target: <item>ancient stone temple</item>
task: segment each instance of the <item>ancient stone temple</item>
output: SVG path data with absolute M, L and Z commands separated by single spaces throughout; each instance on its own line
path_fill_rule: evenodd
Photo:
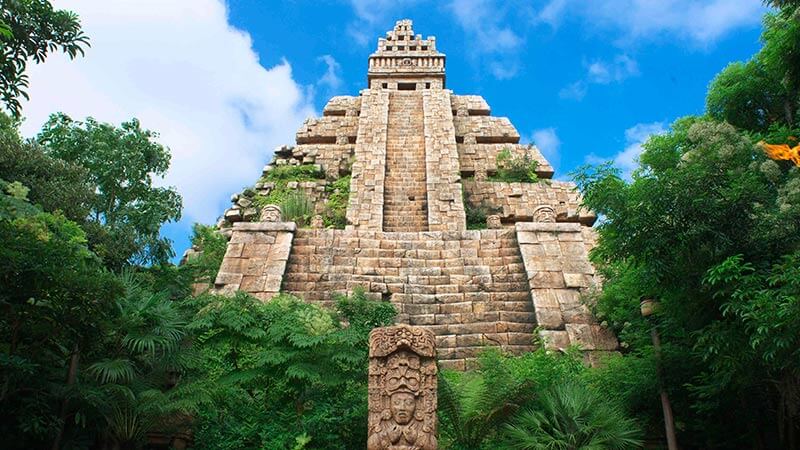
M 508 118 L 492 116 L 488 103 L 478 95 L 458 95 L 446 89 L 445 55 L 438 50 L 436 39 L 415 34 L 410 20 L 400 20 L 368 58 L 367 87 L 356 96 L 336 96 L 326 104 L 322 117 L 308 119 L 296 134 L 296 145 L 280 147 L 255 187 L 233 197 L 234 204 L 219 225 L 231 239 L 215 287 L 222 292 L 244 291 L 266 300 L 282 291 L 328 306 L 336 293 L 348 293 L 361 286 L 373 300 L 393 302 L 399 313 L 396 322 L 424 327 L 433 332 L 441 366 L 462 369 L 486 346 L 498 346 L 515 354 L 532 350 L 536 331 L 551 348 L 579 345 L 589 354 L 616 349 L 617 340 L 596 323 L 580 296 L 597 281 L 586 252 L 594 245 L 594 213 L 580 209 L 580 199 L 573 183 L 551 180 L 554 171 L 535 146 L 519 144 L 520 136 Z M 298 226 L 275 206 L 258 207 L 260 201 L 279 188 L 301 193 L 313 206 L 311 226 Z M 538 180 L 531 182 L 496 181 L 500 154 L 533 158 Z M 349 196 L 346 201 L 346 223 L 325 225 L 337 186 L 349 176 Z M 279 184 L 271 174 L 293 166 L 310 168 L 317 178 Z M 489 212 L 482 229 L 467 229 L 469 212 L 481 209 Z

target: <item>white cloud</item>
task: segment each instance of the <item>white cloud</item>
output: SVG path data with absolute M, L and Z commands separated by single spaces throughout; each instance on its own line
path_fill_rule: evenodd
M 587 93 L 588 89 L 586 82 L 579 80 L 568 85 L 563 88 L 559 91 L 559 96 L 563 99 L 580 100 L 584 98 Z
M 325 72 L 318 82 L 318 85 L 323 86 L 332 91 L 337 91 L 342 86 L 343 82 L 340 75 L 341 73 L 341 66 L 332 55 L 323 55 L 318 58 L 318 60 L 324 62 L 327 68 Z
M 505 23 L 511 9 L 493 0 L 452 0 L 448 6 L 456 21 L 468 36 L 467 38 L 473 51 L 469 53 L 477 58 L 478 63 L 486 63 L 496 79 L 506 79 L 514 77 L 518 73 L 519 63 L 517 54 L 525 43 L 525 39 L 514 31 L 512 27 Z M 519 14 L 519 7 L 514 7 L 513 11 Z
M 537 15 L 537 19 L 542 22 L 549 24 L 554 27 L 558 26 L 564 14 L 564 11 L 567 5 L 567 0 L 551 0 L 541 9 Z
M 230 194 L 255 181 L 275 145 L 293 142 L 293 134 L 304 119 L 315 114 L 307 89 L 294 81 L 290 64 L 285 60 L 269 69 L 261 65 L 248 34 L 230 26 L 223 0 L 116 0 L 111 8 L 106 0 L 63 0 L 56 6 L 77 11 L 92 45 L 85 57 L 72 61 L 56 55 L 50 57 L 45 64 L 29 66 L 31 102 L 25 105 L 26 122 L 23 131 L 28 135 L 35 134 L 51 112 L 62 111 L 78 120 L 90 115 L 101 121 L 118 123 L 137 116 L 145 128 L 160 132 L 159 141 L 172 149 L 172 164 L 164 183 L 176 186 L 184 199 L 184 221 L 213 222 L 229 203 Z
M 623 41 L 634 42 L 643 39 L 666 37 L 689 41 L 696 45 L 707 47 L 737 28 L 759 24 L 764 7 L 760 0 L 596 0 L 589 2 L 578 0 L 550 0 L 539 13 L 540 20 L 556 27 L 568 15 L 578 16 L 593 26 L 618 30 Z
M 639 70 L 637 62 L 625 54 L 615 56 L 611 61 L 598 60 L 585 64 L 587 73 L 584 78 L 568 85 L 560 90 L 559 95 L 562 99 L 580 100 L 584 98 L 587 93 L 590 84 L 601 84 L 620 83 L 628 78 L 639 75 Z
M 630 180 L 632 172 L 638 167 L 638 158 L 644 148 L 642 146 L 651 136 L 665 133 L 667 131 L 663 122 L 655 122 L 651 123 L 641 123 L 625 130 L 625 148 L 610 158 L 605 158 L 592 154 L 586 157 L 586 163 L 596 164 L 604 162 L 608 160 L 612 160 L 615 166 L 621 170 L 624 179 Z
M 559 165 L 560 161 L 560 151 L 561 141 L 557 134 L 555 128 L 548 128 L 538 129 L 533 132 L 530 140 L 534 143 L 555 170 Z
M 607 62 L 599 60 L 589 64 L 587 71 L 588 73 L 588 80 L 593 83 L 606 84 L 613 82 L 620 82 L 632 76 L 638 75 L 639 71 L 637 62 L 628 56 L 624 55 L 617 55 L 612 62 Z

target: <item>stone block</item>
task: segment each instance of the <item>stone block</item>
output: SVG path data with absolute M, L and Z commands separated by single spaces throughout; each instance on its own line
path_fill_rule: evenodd
M 560 309 L 556 308 L 536 308 L 535 313 L 536 321 L 537 325 L 545 329 L 563 329 L 564 325 L 563 318 Z
M 539 334 L 545 345 L 545 348 L 555 350 L 567 349 L 571 344 L 569 335 L 567 331 L 553 330 L 540 330 Z

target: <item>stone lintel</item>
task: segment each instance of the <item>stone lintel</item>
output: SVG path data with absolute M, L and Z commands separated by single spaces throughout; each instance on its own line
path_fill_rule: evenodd
M 295 222 L 238 222 L 233 224 L 234 231 L 273 232 L 281 231 L 294 232 L 297 230 L 297 226 Z
M 555 223 L 533 222 L 518 222 L 515 224 L 517 232 L 535 232 L 539 231 L 544 232 L 567 232 L 580 233 L 582 226 L 580 223 Z

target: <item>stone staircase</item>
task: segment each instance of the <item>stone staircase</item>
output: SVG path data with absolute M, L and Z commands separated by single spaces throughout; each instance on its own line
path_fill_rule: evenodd
M 397 91 L 390 94 L 386 154 L 386 168 L 384 184 L 384 215 L 383 230 L 402 232 L 428 230 L 425 152 L 422 94 L 415 91 Z
M 533 349 L 533 331 L 536 326 L 529 286 L 514 230 L 489 230 L 454 232 L 384 232 L 349 230 L 326 230 L 300 229 L 296 233 L 283 279 L 282 291 L 328 306 L 333 306 L 334 294 L 351 292 L 358 286 L 363 287 L 371 299 L 392 301 L 398 311 L 397 322 L 429 328 L 436 334 L 438 357 L 442 366 L 462 370 L 485 346 L 497 346 L 517 354 Z

